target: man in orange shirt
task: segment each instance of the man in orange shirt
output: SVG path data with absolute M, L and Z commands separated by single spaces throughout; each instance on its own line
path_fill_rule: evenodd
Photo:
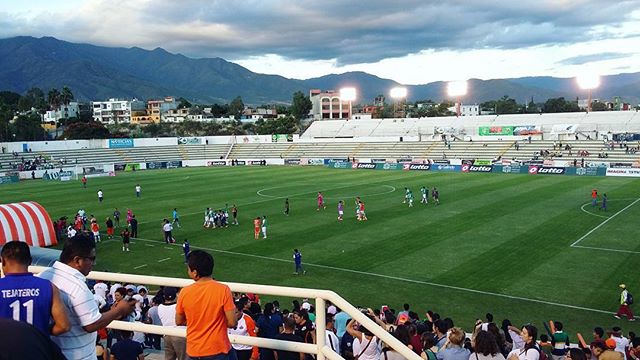
M 211 255 L 201 250 L 192 250 L 188 256 L 188 276 L 196 282 L 182 289 L 177 303 L 175 319 L 178 326 L 187 325 L 187 341 L 186 350 L 189 357 L 194 360 L 230 360 L 229 354 L 232 348 L 228 338 L 227 329 L 235 327 L 237 323 L 236 309 L 229 287 L 212 279 L 214 261 Z
M 259 235 L 261 230 L 261 219 L 260 217 L 256 217 L 258 218 L 254 219 L 254 238 L 255 240 L 259 239 Z

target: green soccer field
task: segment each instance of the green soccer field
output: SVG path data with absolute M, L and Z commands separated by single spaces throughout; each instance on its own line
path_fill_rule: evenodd
M 498 322 L 507 316 L 515 325 L 531 322 L 541 327 L 542 321 L 561 320 L 570 334 L 580 331 L 589 339 L 592 327 L 621 325 L 624 331 L 640 330 L 639 326 L 611 317 L 617 308 L 618 283 L 627 283 L 632 293 L 639 293 L 640 244 L 637 227 L 640 216 L 640 180 L 621 178 L 351 170 L 334 170 L 322 167 L 238 167 L 230 168 L 190 168 L 124 173 L 114 177 L 89 179 L 88 188 L 83 190 L 79 181 L 65 182 L 28 181 L 0 188 L 3 203 L 32 200 L 42 203 L 52 217 L 71 216 L 81 207 L 98 218 L 104 231 L 104 220 L 117 206 L 123 214 L 131 207 L 140 222 L 139 239 L 133 241 L 130 253 L 122 253 L 119 239 L 98 244 L 97 270 L 182 277 L 186 277 L 180 242 L 188 237 L 193 247 L 210 250 L 216 259 L 215 277 L 227 281 L 332 289 L 355 305 L 380 307 L 383 303 L 399 310 L 406 301 L 422 316 L 427 309 L 446 315 L 469 332 L 473 321 L 490 311 Z M 202 229 L 204 207 L 224 208 L 225 203 L 239 207 L 240 225 L 221 229 Z M 173 232 L 179 244 L 168 246 L 162 242 L 161 219 L 170 217 L 172 209 L 177 206 L 183 226 Z M 266 215 L 270 222 L 268 239 L 253 240 L 252 218 Z M 439 188 L 441 206 L 419 204 L 419 187 Z M 589 194 L 594 187 L 609 197 L 608 212 L 592 208 Z M 301 248 L 307 275 L 293 276 L 292 248 Z M 354 198 L 360 195 L 366 204 L 367 222 L 356 222 Z M 414 208 L 402 203 L 405 186 L 412 189 L 416 197 Z M 316 211 L 316 191 L 322 191 L 328 204 L 327 210 Z M 336 203 L 345 200 L 345 221 L 337 222 Z M 283 215 L 284 199 L 288 197 L 292 206 L 290 216 Z M 135 198 L 134 184 L 142 185 L 142 198 Z M 105 201 L 99 205 L 96 193 L 99 188 L 104 191 Z

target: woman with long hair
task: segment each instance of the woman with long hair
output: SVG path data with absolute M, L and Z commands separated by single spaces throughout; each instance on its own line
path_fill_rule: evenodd
M 540 356 L 540 351 L 536 344 L 537 336 L 537 328 L 532 325 L 528 324 L 523 326 L 521 330 L 520 335 L 524 343 L 524 347 L 521 349 L 515 349 L 510 352 L 506 360 L 539 360 Z
M 481 330 L 477 334 L 474 340 L 475 344 L 474 349 L 474 353 L 470 355 L 469 360 L 503 360 L 505 359 L 499 349 L 498 344 L 495 336 L 492 332 Z

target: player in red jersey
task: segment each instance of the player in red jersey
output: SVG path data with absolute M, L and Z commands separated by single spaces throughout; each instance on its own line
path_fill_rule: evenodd
M 261 219 L 262 218 L 258 217 L 253 221 L 254 225 L 254 239 L 257 240 L 258 240 L 261 229 Z
M 324 198 L 322 193 L 320 192 L 318 192 L 317 199 L 317 210 L 318 212 L 321 208 L 326 209 L 326 205 L 324 202 Z

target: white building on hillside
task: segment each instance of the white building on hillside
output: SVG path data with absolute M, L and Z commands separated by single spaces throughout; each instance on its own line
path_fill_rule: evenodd
M 314 119 L 318 120 L 323 119 L 349 119 L 349 101 L 343 101 L 340 97 L 340 92 L 332 90 L 324 91 L 324 92 L 318 89 L 314 89 L 310 91 L 310 98 L 312 105 L 311 113 Z
M 74 118 L 78 118 L 80 113 L 80 107 L 78 102 L 70 102 L 68 105 L 62 104 L 59 109 L 55 110 L 50 110 L 45 113 L 43 121 L 46 122 L 55 124 L 58 121 L 62 119 Z
M 460 115 L 463 116 L 479 116 L 480 114 L 480 106 L 477 104 L 469 105 L 461 104 L 460 107 Z M 452 107 L 448 108 L 448 110 L 454 113 L 456 112 L 456 107 L 455 105 Z
M 124 123 L 130 123 L 131 119 L 132 111 L 144 111 L 146 107 L 145 102 L 135 99 L 131 101 L 112 98 L 107 101 L 99 101 L 91 102 L 91 108 L 93 112 L 93 118 L 95 121 L 99 121 L 105 124 Z

